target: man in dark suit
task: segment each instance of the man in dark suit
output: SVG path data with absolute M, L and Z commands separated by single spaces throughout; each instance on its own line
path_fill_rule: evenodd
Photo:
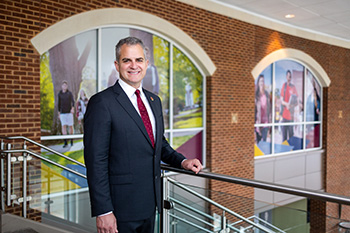
M 121 77 L 115 85 L 95 95 L 90 99 L 85 116 L 84 129 L 84 155 L 87 172 L 92 212 L 92 216 L 96 216 L 96 223 L 98 232 L 117 232 L 122 233 L 137 232 L 150 233 L 154 231 L 155 213 L 157 207 L 160 212 L 160 204 L 160 160 L 175 167 L 182 167 L 197 173 L 203 168 L 198 159 L 187 159 L 181 154 L 172 149 L 163 135 L 164 129 L 162 109 L 159 97 L 143 89 L 141 83 L 146 73 L 148 61 L 145 55 L 145 48 L 142 41 L 133 37 L 128 37 L 120 41 L 116 46 L 116 57 L 115 66 Z

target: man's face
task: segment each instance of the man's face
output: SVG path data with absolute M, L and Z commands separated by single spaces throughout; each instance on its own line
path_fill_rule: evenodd
M 141 45 L 132 45 L 130 46 L 125 44 L 121 47 L 120 60 L 115 62 L 115 66 L 120 75 L 120 78 L 127 83 L 135 88 L 137 88 L 140 86 L 141 82 L 144 77 L 146 73 L 148 64 L 148 60 L 145 59 L 143 51 Z
M 287 82 L 290 83 L 291 81 L 291 74 L 288 72 L 286 76 Z
M 68 87 L 69 86 L 65 83 L 63 83 L 61 87 L 62 87 L 62 91 L 65 92 L 67 91 Z

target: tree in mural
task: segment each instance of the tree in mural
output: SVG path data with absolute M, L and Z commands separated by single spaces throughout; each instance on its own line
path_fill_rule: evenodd
M 184 104 L 185 106 L 186 86 L 190 86 L 194 94 L 194 102 L 200 106 L 202 105 L 202 76 L 194 65 L 185 54 L 184 54 L 178 49 L 174 46 L 174 59 L 173 63 L 174 77 L 174 97 L 176 98 L 176 102 L 175 107 L 177 106 L 179 110 L 183 109 Z M 174 112 L 178 113 L 177 111 Z
M 48 52 L 46 52 L 40 56 L 40 93 L 41 99 L 40 97 L 41 103 L 40 102 L 41 112 L 40 110 L 41 118 L 41 126 L 42 132 L 43 134 L 47 133 L 50 134 L 51 127 L 52 127 L 54 107 L 54 97 L 52 81 L 51 74 L 49 68 L 49 56 Z
M 58 118 L 57 103 L 58 94 L 61 89 L 62 81 L 67 80 L 69 89 L 72 93 L 75 101 L 77 98 L 82 80 L 82 72 L 87 62 L 88 57 L 91 50 L 92 44 L 88 42 L 80 56 L 76 43 L 75 37 L 71 37 L 57 45 L 49 50 L 49 66 L 53 84 L 55 104 L 54 108 L 53 123 L 51 130 L 52 135 L 56 135 L 60 133 L 60 123 Z
M 169 47 L 169 42 L 161 38 L 154 35 L 153 36 L 153 47 L 154 63 L 158 70 L 159 76 L 159 86 L 160 84 L 159 94 L 158 94 L 162 101 L 164 124 L 165 128 L 168 129 L 169 127 L 169 87 L 170 69 L 169 54 L 170 56 Z

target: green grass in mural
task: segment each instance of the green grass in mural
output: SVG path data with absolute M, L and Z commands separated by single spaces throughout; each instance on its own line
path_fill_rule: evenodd
M 41 153 L 44 157 L 49 159 L 52 161 L 62 165 L 65 166 L 69 164 L 75 164 L 64 158 L 46 151 Z M 84 163 L 84 151 L 82 148 L 81 150 L 73 151 L 68 151 L 62 154 L 73 159 L 79 162 Z M 51 168 L 57 172 L 60 173 L 62 172 L 62 169 L 50 163 L 43 161 L 43 163 Z
M 202 118 L 200 117 L 196 118 L 190 118 L 190 119 L 177 122 L 175 122 L 174 127 L 174 128 L 179 129 L 189 128 L 200 127 L 202 126 Z
M 180 146 L 182 145 L 187 141 L 193 137 L 193 135 L 185 135 L 187 136 L 175 137 L 173 139 L 173 145 L 174 149 L 176 149 Z
M 196 111 L 198 112 L 195 112 L 180 116 L 176 117 L 174 124 L 174 128 L 179 129 L 187 128 L 202 127 L 202 112 L 200 111 Z M 183 111 L 182 113 L 184 113 Z

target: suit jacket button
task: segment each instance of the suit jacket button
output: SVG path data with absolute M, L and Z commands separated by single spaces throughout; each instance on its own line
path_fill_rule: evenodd
M 159 178 L 157 177 L 159 176 L 155 176 L 155 179 Z

